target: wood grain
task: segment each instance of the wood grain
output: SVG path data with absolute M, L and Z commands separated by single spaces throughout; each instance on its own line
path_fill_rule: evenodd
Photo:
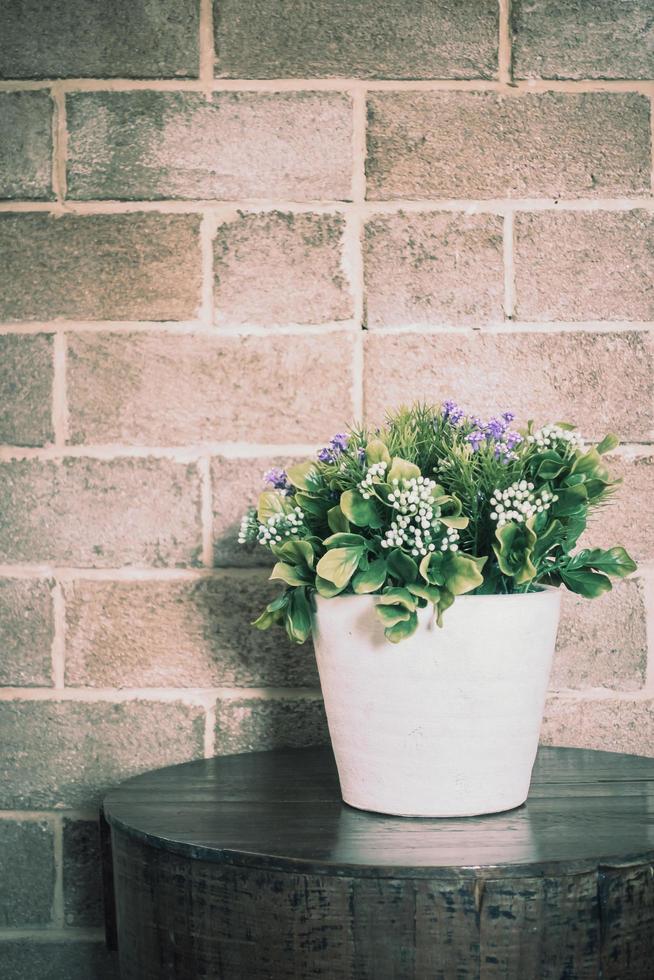
M 654 976 L 654 760 L 585 750 L 541 748 L 527 805 L 509 813 L 455 820 L 421 820 L 386 817 L 354 810 L 341 803 L 331 750 L 324 748 L 258 753 L 189 763 L 136 777 L 108 795 L 103 808 L 111 833 L 118 939 L 123 980 L 277 980 L 315 978 L 330 980 L 500 980 L 651 980 Z

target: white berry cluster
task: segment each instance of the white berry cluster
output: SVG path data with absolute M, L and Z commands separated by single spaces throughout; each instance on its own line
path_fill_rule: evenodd
M 265 545 L 281 543 L 284 539 L 298 534 L 304 520 L 304 513 L 300 507 L 296 506 L 290 513 L 277 513 L 272 515 L 264 522 L 256 525 L 256 540 Z M 253 539 L 252 528 L 252 517 L 250 511 L 242 519 L 238 540 L 242 544 Z
M 381 543 L 382 548 L 404 548 L 416 557 L 425 555 L 436 550 L 458 550 L 458 532 L 453 531 L 454 537 L 450 537 L 450 531 L 443 537 L 444 528 L 440 520 L 440 508 L 435 505 L 433 492 L 437 485 L 433 480 L 421 476 L 401 481 L 393 480 L 392 484 L 393 488 L 388 497 L 388 503 L 397 513 Z
M 358 489 L 364 499 L 369 499 L 372 495 L 372 490 L 373 484 L 377 481 L 384 480 L 387 468 L 387 463 L 383 461 L 379 461 L 370 465 L 363 480 L 358 485 Z
M 573 430 L 564 429 L 554 424 L 548 424 L 527 437 L 528 442 L 534 444 L 543 449 L 550 448 L 560 441 L 568 443 L 575 448 L 583 446 L 583 440 L 579 433 Z
M 511 521 L 522 523 L 538 513 L 548 510 L 553 502 L 557 500 L 558 496 L 547 491 L 543 491 L 540 497 L 534 494 L 534 483 L 523 480 L 514 483 L 504 490 L 496 489 L 491 497 L 492 510 L 490 514 L 491 520 L 497 521 L 499 527 Z

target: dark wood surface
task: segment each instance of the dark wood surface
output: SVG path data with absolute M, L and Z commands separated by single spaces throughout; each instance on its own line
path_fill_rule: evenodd
M 331 750 L 321 748 L 257 753 L 194 762 L 138 776 L 107 795 L 103 809 L 111 831 L 122 978 L 248 980 L 321 977 L 330 980 L 538 980 L 542 978 L 642 980 L 654 979 L 654 759 L 580 750 L 541 748 L 527 804 L 513 811 L 479 818 L 447 819 L 394 818 L 354 810 L 341 802 Z

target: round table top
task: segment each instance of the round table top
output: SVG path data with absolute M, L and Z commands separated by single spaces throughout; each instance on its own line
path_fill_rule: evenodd
M 112 827 L 151 845 L 196 859 L 235 865 L 318 874 L 382 877 L 436 877 L 492 870 L 494 875 L 570 874 L 592 869 L 604 864 L 640 864 L 654 861 L 654 759 L 573 748 L 539 748 L 528 801 L 515 810 L 489 816 L 446 819 L 391 817 L 352 809 L 341 801 L 337 774 L 330 747 L 268 751 L 201 760 L 161 769 L 132 778 L 105 796 L 104 815 Z

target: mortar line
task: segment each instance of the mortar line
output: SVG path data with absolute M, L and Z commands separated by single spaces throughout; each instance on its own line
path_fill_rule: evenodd
M 515 281 L 514 258 L 514 217 L 513 213 L 507 213 L 503 220 L 503 260 L 504 282 L 504 313 L 507 321 L 513 321 L 515 313 Z
M 215 701 L 206 706 L 205 713 L 204 744 L 204 758 L 209 759 L 215 755 L 215 737 L 216 715 L 216 705 Z
M 198 461 L 198 469 L 200 480 L 202 540 L 201 561 L 202 565 L 208 568 L 213 567 L 214 557 L 213 526 L 213 492 L 211 474 L 211 459 L 207 456 L 202 456 Z
M 67 153 L 67 129 L 65 95 L 60 83 L 54 83 L 51 88 L 51 97 L 54 103 L 52 137 L 52 185 L 56 200 L 55 208 L 61 209 L 65 201 L 67 190 L 66 157 Z
M 83 927 L 45 928 L 12 928 L 0 927 L 0 940 L 6 941 L 17 940 L 29 940 L 37 943 L 42 942 L 64 941 L 81 942 L 95 941 L 99 943 L 103 941 L 105 936 L 104 928 Z
M 65 332 L 56 328 L 53 337 L 53 372 L 52 395 L 52 421 L 55 447 L 62 449 L 66 446 L 69 435 L 69 419 L 66 384 L 67 378 L 67 338 Z
M 512 85 L 512 48 L 511 25 L 511 0 L 499 0 L 499 27 L 498 50 L 498 82 L 508 85 Z
M 53 892 L 52 923 L 53 928 L 65 928 L 63 873 L 63 819 L 61 815 L 55 813 L 53 831 L 53 841 L 55 872 L 55 879 Z
M 41 565 L 0 565 L 0 577 L 19 580 L 38 580 L 55 576 L 61 583 L 82 581 L 118 583 L 123 582 L 135 583 L 144 582 L 191 582 L 210 579 L 246 578 L 256 575 L 266 579 L 271 568 L 264 565 L 236 566 L 177 568 L 137 567 L 129 566 L 101 569 L 71 566 L 65 568 Z
M 0 213 L 30 213 L 34 212 L 58 214 L 95 215 L 143 214 L 147 213 L 215 215 L 214 221 L 224 216 L 232 216 L 238 211 L 249 213 L 266 213 L 270 211 L 287 211 L 293 213 L 335 214 L 339 213 L 359 215 L 365 217 L 381 213 L 414 212 L 460 212 L 466 214 L 503 214 L 521 211 L 626 211 L 640 209 L 654 212 L 654 198 L 650 196 L 637 197 L 597 198 L 570 197 L 566 198 L 530 197 L 524 198 L 447 198 L 375 200 L 352 202 L 343 200 L 303 201 L 245 198 L 232 201 L 151 200 L 135 201 L 66 201 L 64 205 L 54 202 L 22 201 L 0 201 Z
M 645 612 L 645 622 L 647 658 L 645 675 L 644 690 L 654 695 L 654 562 L 639 562 L 638 577 L 642 583 Z
M 354 91 L 363 87 L 373 91 L 488 91 L 511 95 L 536 92 L 567 92 L 572 94 L 584 92 L 637 92 L 650 95 L 654 90 L 654 79 L 581 79 L 577 80 L 515 79 L 510 83 L 502 80 L 471 79 L 364 79 L 343 76 L 334 78 L 214 79 L 210 85 L 213 92 L 251 92 Z M 0 81 L 0 92 L 50 89 L 56 84 L 62 93 L 77 92 L 145 91 L 178 92 L 205 92 L 207 85 L 206 77 L 192 78 L 154 79 L 95 79 L 81 78 L 30 80 L 13 79 Z
M 199 75 L 207 101 L 211 101 L 212 95 L 215 57 L 214 44 L 213 13 L 213 5 L 212 0 L 200 0 L 199 25 L 199 50 L 200 54 Z
M 205 327 L 213 330 L 215 317 L 214 302 L 213 259 L 213 241 L 216 231 L 216 217 L 206 210 L 202 215 L 199 234 L 200 240 L 201 262 L 201 289 L 200 306 L 198 313 L 200 323 Z
M 84 821 L 93 821 L 98 819 L 98 810 L 80 810 L 75 808 L 57 807 L 51 807 L 50 809 L 38 810 L 20 810 L 0 809 L 0 819 L 19 821 L 23 820 L 32 822 L 47 821 L 52 825 L 55 817 L 60 816 L 71 820 Z
M 66 619 L 65 598 L 61 582 L 57 580 L 54 584 L 51 595 L 52 599 L 53 621 L 54 626 L 52 643 L 51 648 L 53 688 L 58 689 L 63 689 L 65 685 L 65 647 Z
M 649 99 L 650 111 L 650 149 L 651 171 L 651 189 L 654 194 L 654 91 Z
M 149 458 L 166 459 L 182 464 L 199 463 L 204 456 L 222 456 L 226 458 L 251 459 L 260 456 L 267 458 L 283 454 L 303 456 L 312 455 L 320 448 L 320 443 L 302 444 L 265 445 L 242 443 L 205 443 L 193 446 L 185 445 L 168 447 L 162 446 L 130 446 L 113 444 L 97 445 L 80 445 L 68 446 L 62 449 L 55 446 L 34 447 L 6 446 L 0 445 L 0 461 L 30 460 L 55 461 L 78 458 L 110 461 L 117 459 L 145 459 Z
M 178 701 L 191 706 L 207 708 L 217 700 L 238 700 L 243 698 L 265 700 L 283 699 L 300 701 L 319 696 L 321 692 L 319 687 L 286 688 L 276 687 L 207 687 L 203 688 L 155 687 L 125 688 L 94 688 L 70 687 L 60 690 L 49 688 L 0 688 L 0 702 L 20 701 L 106 703 L 120 703 L 135 700 L 144 700 L 169 703 Z
M 356 334 L 360 331 L 360 324 L 354 320 L 329 323 L 300 325 L 296 324 L 263 326 L 259 325 L 211 326 L 199 322 L 151 321 L 33 321 L 0 323 L 0 335 L 56 334 L 60 329 L 70 333 L 102 333 L 123 334 L 140 333 L 193 335 L 213 339 L 218 343 L 221 339 L 251 336 L 297 336 L 328 335 L 333 333 Z M 377 333 L 411 332 L 472 334 L 480 332 L 535 332 L 592 331 L 596 332 L 631 331 L 651 331 L 654 327 L 654 321 L 587 320 L 571 321 L 501 321 L 481 323 L 473 326 L 459 326 L 448 323 L 404 323 L 400 325 L 367 328 Z
M 349 233 L 350 255 L 353 289 L 355 301 L 354 319 L 359 326 L 354 338 L 351 363 L 352 373 L 352 407 L 355 421 L 362 422 L 364 413 L 363 379 L 364 369 L 364 359 L 363 332 L 365 325 L 365 284 L 363 250 L 364 246 L 364 223 L 366 191 L 367 121 L 367 108 L 366 89 L 362 87 L 352 93 L 353 123 L 352 162 L 353 166 L 352 183 L 352 196 L 354 207 L 347 218 Z

